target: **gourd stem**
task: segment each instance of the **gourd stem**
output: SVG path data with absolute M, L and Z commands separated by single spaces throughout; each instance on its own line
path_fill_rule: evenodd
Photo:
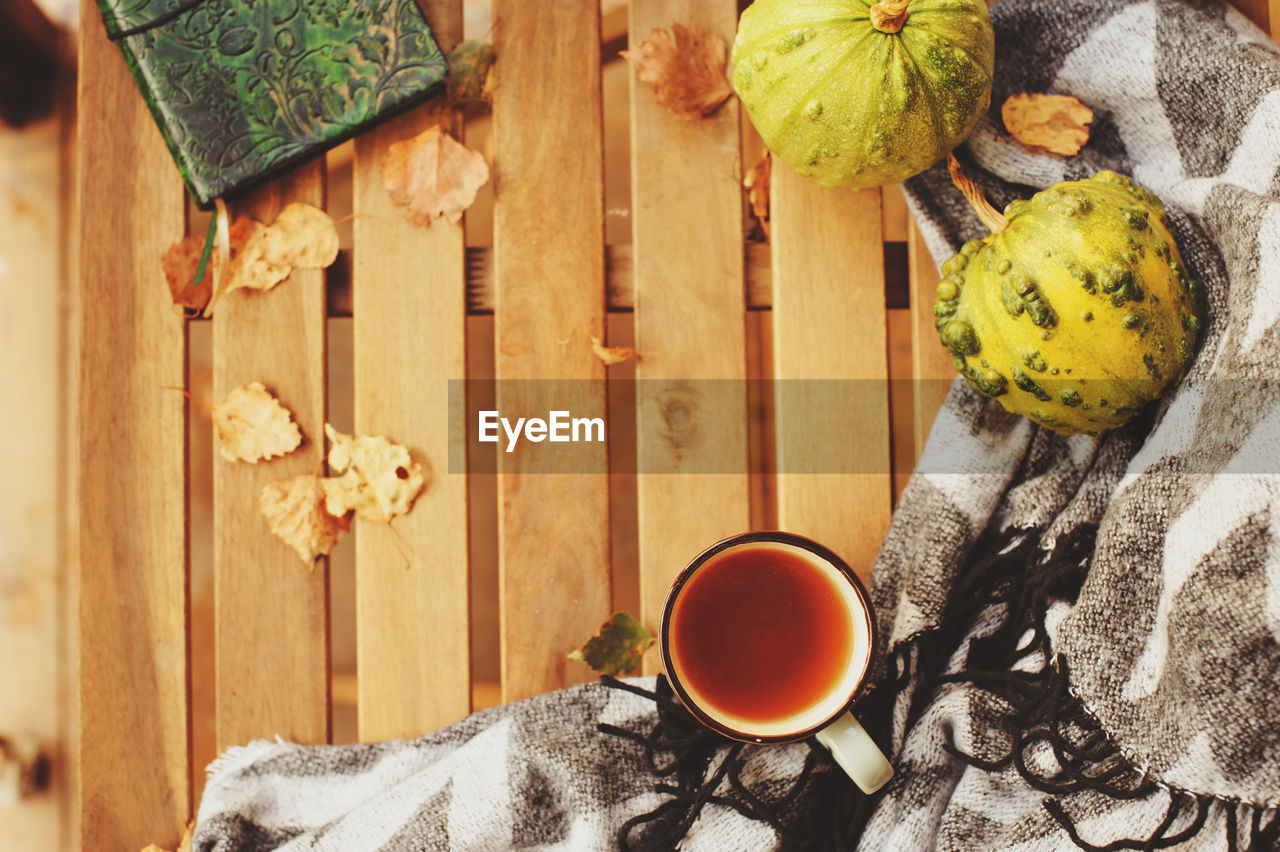
M 954 184 L 962 193 L 971 206 L 982 223 L 987 226 L 993 234 L 1001 233 L 1009 227 L 1009 221 L 995 208 L 989 203 L 979 188 L 975 185 L 963 174 L 958 161 L 953 154 L 948 153 L 947 158 L 948 171 Z
M 870 19 L 872 24 L 876 29 L 886 33 L 899 33 L 908 17 L 907 10 L 910 0 L 881 0 L 870 7 Z

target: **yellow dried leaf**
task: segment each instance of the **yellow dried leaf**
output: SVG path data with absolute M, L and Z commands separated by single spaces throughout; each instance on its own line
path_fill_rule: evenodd
M 605 346 L 599 338 L 593 335 L 590 339 L 593 353 L 607 366 L 639 358 L 641 354 L 633 348 L 622 346 Z
M 219 450 L 227 461 L 241 460 L 251 463 L 284 455 L 296 449 L 301 444 L 301 435 L 298 425 L 292 421 L 290 412 L 258 382 L 234 388 L 221 403 L 212 409 L 212 418 L 220 439 Z
M 381 176 L 393 202 L 401 208 L 405 217 L 420 227 L 428 226 L 433 219 L 443 216 L 453 223 L 459 222 L 463 212 L 474 202 L 477 190 L 489 180 L 489 169 L 482 156 L 459 142 L 436 125 L 414 137 L 392 144 L 387 151 L 381 166 Z
M 319 208 L 303 203 L 293 203 L 284 208 L 270 227 L 249 220 L 242 249 L 232 257 L 221 293 L 239 289 L 270 290 L 289 276 L 294 268 L 325 268 L 336 260 L 339 247 L 337 230 L 331 218 Z
M 770 233 L 770 191 L 771 169 L 771 153 L 766 150 L 760 159 L 753 167 L 742 183 L 747 192 L 752 211 L 760 225 L 766 240 Z
M 423 466 L 412 458 L 407 448 L 379 436 L 353 436 L 339 432 L 326 422 L 325 431 L 331 443 L 328 458 L 329 466 L 338 476 L 322 479 L 327 511 L 334 515 L 342 515 L 351 510 L 364 519 L 385 522 L 408 511 L 427 482 Z
M 681 117 L 689 118 L 704 117 L 713 114 L 733 92 L 725 75 L 727 55 L 726 43 L 719 35 L 699 26 L 688 27 L 675 23 L 670 30 L 654 29 L 649 40 L 641 43 L 635 50 L 622 51 L 621 55 L 635 65 L 638 80 L 654 84 L 658 103 Z
M 299 475 L 269 482 L 263 488 L 260 494 L 259 507 L 270 531 L 295 550 L 305 564 L 311 565 L 319 555 L 328 555 L 341 537 L 350 527 L 350 518 L 345 513 L 336 516 L 326 511 L 325 492 L 320 478 L 312 475 Z
M 1088 126 L 1093 118 L 1093 111 L 1073 96 L 1022 93 L 1010 96 L 1001 107 L 1002 118 L 1007 129 L 1014 138 L 1025 145 L 1065 156 L 1076 155 L 1089 139 Z
M 244 230 L 245 244 L 231 258 L 219 295 L 238 289 L 268 290 L 287 278 L 292 270 L 287 266 L 270 260 L 265 253 L 265 238 L 269 227 L 255 221 L 247 220 Z
M 339 250 L 339 235 L 333 220 L 325 211 L 306 203 L 292 203 L 284 208 L 263 237 L 264 253 L 273 261 L 296 268 L 319 269 L 326 268 L 336 260 Z

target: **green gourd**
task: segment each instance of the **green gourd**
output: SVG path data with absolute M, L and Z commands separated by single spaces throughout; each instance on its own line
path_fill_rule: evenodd
M 1179 380 L 1189 364 L 1202 321 L 1200 285 L 1185 269 L 1159 199 L 1127 177 L 1106 170 L 1086 179 L 1056 184 L 1026 200 L 1011 201 L 1001 217 L 964 178 L 951 158 L 952 174 L 992 233 L 984 239 L 971 241 L 944 263 L 933 309 L 939 334 L 957 369 L 978 392 L 998 400 L 1005 408 L 1057 432 L 1097 434 L 1124 424 Z
M 731 58 L 733 86 L 767 148 L 798 171 L 824 185 L 860 189 L 901 181 L 926 169 L 963 141 L 989 106 L 994 54 L 993 33 L 984 0 L 756 0 L 741 16 Z

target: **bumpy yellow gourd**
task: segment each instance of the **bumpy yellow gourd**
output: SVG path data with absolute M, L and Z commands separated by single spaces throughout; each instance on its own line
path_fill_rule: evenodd
M 1159 199 L 1126 177 L 1105 170 L 1087 179 L 1056 184 L 1029 199 L 1011 202 L 1004 211 L 1007 227 L 966 245 L 943 265 L 934 308 L 937 329 L 958 370 L 978 392 L 997 399 L 1005 408 L 1061 433 L 1097 433 L 1122 425 L 1179 380 L 1189 364 L 1202 319 L 1198 284 L 1185 269 Z

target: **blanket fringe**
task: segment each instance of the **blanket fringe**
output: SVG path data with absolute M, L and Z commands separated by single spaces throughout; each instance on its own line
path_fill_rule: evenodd
M 1055 656 L 1043 617 L 1055 601 L 1074 601 L 1085 579 L 1097 529 L 1087 525 L 1061 537 L 1049 554 L 1038 548 L 1038 536 L 1024 531 L 1006 532 L 1011 542 L 987 535 L 974 551 L 994 554 L 977 562 L 958 585 L 953 599 L 963 602 L 949 609 L 937 631 L 921 638 L 916 657 L 939 665 L 951 655 L 973 625 L 977 612 L 997 602 L 1007 609 L 1000 626 L 988 635 L 971 639 L 965 669 L 949 674 L 917 669 L 912 676 L 924 686 L 946 683 L 967 683 L 999 697 L 1011 709 L 998 724 L 1010 748 L 998 759 L 981 759 L 948 745 L 947 751 L 970 766 L 997 772 L 1012 766 L 1029 785 L 1052 796 L 1043 805 L 1076 845 L 1089 852 L 1165 849 L 1188 841 L 1203 831 L 1213 804 L 1224 807 L 1230 852 L 1261 852 L 1274 849 L 1280 832 L 1280 817 L 1241 805 L 1159 785 L 1130 763 L 1079 698 L 1072 693 L 1066 660 Z M 1101 846 L 1084 840 L 1063 804 L 1063 798 L 1088 789 L 1119 802 L 1168 795 L 1169 804 L 1159 825 L 1145 837 L 1113 838 Z M 926 706 L 933 689 L 920 687 L 909 728 Z M 1054 755 L 1056 766 L 1044 767 L 1028 757 L 1047 748 Z M 1240 814 L 1252 810 L 1243 847 L 1238 832 Z

